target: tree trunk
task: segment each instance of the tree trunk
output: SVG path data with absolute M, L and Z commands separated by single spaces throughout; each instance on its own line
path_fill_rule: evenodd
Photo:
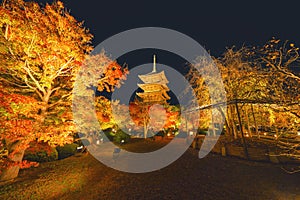
M 146 119 L 144 119 L 144 136 L 145 140 L 147 137 L 148 127 Z
M 233 133 L 234 140 L 235 139 L 239 138 L 238 137 L 238 133 L 235 122 L 234 114 L 234 110 L 233 106 L 235 105 L 230 105 L 230 109 L 231 121 Z
M 245 110 L 245 114 L 247 122 L 248 135 L 251 137 L 252 137 L 251 128 L 249 116 L 248 109 L 246 106 Z
M 10 181 L 11 180 L 17 177 L 19 172 L 20 167 L 18 165 L 16 166 L 10 167 L 6 169 L 4 169 L 0 175 L 0 182 Z M 24 154 L 25 150 L 26 149 L 23 149 L 15 153 L 11 159 L 13 161 L 17 162 L 21 162 L 23 159 Z M 17 147 L 17 143 L 16 145 L 13 145 L 10 151 L 11 152 L 15 151 L 13 150 Z
M 256 134 L 258 137 L 259 139 L 258 126 L 256 120 L 255 114 L 254 111 L 253 104 L 251 104 L 251 108 L 253 119 L 254 121 Z
M 231 115 L 230 108 L 229 106 L 231 105 L 228 105 L 227 108 L 226 113 L 227 111 L 228 125 L 228 129 L 225 131 L 227 131 L 227 135 L 228 135 L 232 138 L 234 138 L 233 128 L 232 124 L 232 120 Z
M 239 110 L 238 104 L 239 103 L 235 102 L 236 110 L 238 118 L 240 129 L 241 127 L 241 132 L 242 138 L 244 149 L 244 153 L 246 157 L 246 159 L 249 159 L 248 149 L 245 138 L 244 139 L 244 134 L 242 124 L 241 118 Z
M 220 106 L 219 108 L 218 106 L 218 109 L 224 119 L 226 129 L 229 130 L 230 130 L 228 119 L 226 118 L 225 114 Z M 229 137 L 230 135 L 228 133 L 228 131 L 226 131 L 226 133 Z M 223 127 L 219 127 L 222 128 L 223 130 Z

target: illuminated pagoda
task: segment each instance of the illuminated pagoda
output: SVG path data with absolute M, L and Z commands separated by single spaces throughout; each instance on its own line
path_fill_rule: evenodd
M 170 98 L 170 96 L 166 93 L 170 90 L 169 89 L 167 85 L 169 83 L 165 75 L 164 71 L 158 72 L 156 70 L 156 58 L 154 54 L 153 61 L 153 68 L 152 72 L 149 73 L 144 75 L 138 75 L 138 76 L 143 82 L 142 84 L 138 84 L 138 87 L 142 89 L 144 91 L 136 94 L 142 99 L 143 103 L 148 104 L 165 104 Z

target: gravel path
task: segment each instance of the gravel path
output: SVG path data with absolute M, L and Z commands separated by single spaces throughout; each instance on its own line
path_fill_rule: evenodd
M 63 199 L 265 199 L 300 199 L 300 174 L 291 175 L 286 173 L 277 165 L 266 163 L 248 162 L 243 160 L 211 154 L 205 158 L 201 160 L 197 158 L 198 151 L 190 148 L 181 158 L 166 168 L 154 172 L 143 174 L 128 174 L 104 167 L 102 164 L 95 164 L 100 167 L 93 168 L 88 184 L 84 186 L 84 190 L 78 193 L 68 194 Z
M 222 199 L 261 199 L 265 200 L 274 199 L 300 199 L 300 172 L 292 175 L 284 172 L 279 165 L 268 163 L 251 162 L 234 158 L 211 154 L 202 159 L 197 159 L 198 151 L 190 148 L 181 158 L 167 167 L 157 171 L 143 174 L 133 174 L 121 172 L 115 170 L 107 167 L 100 163 L 90 155 L 69 158 L 50 164 L 46 163 L 42 164 L 40 168 L 26 170 L 21 173 L 20 180 L 10 186 L 13 189 L 6 189 L 8 193 L 2 193 L 1 199 L 19 199 L 20 192 L 24 194 L 24 199 L 27 199 L 27 193 L 35 194 L 39 191 L 46 195 L 34 197 L 38 199 L 81 199 L 85 200 L 94 199 L 115 199 L 119 200 L 126 199 Z M 64 186 L 58 193 L 54 193 L 58 186 L 72 177 L 70 174 L 76 172 L 78 181 L 74 182 L 76 188 L 68 189 Z M 40 173 L 44 170 L 44 175 L 34 176 L 34 173 Z M 19 185 L 26 185 L 25 189 Z M 59 169 L 63 169 L 64 172 L 59 172 Z M 50 169 L 46 173 L 45 169 Z M 56 185 L 52 186 L 56 180 Z M 36 184 L 40 184 L 37 188 Z M 60 180 L 61 177 L 65 178 Z

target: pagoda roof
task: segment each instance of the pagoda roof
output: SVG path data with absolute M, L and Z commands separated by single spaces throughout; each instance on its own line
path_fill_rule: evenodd
M 138 76 L 144 83 L 149 84 L 156 84 L 154 83 L 161 84 L 165 84 L 169 83 L 165 75 L 164 71 L 160 71 L 162 72 L 153 72 L 143 75 L 138 75 Z
M 162 101 L 169 100 L 170 98 L 170 97 L 167 93 L 166 91 L 156 91 L 154 92 L 150 92 L 136 93 L 138 96 L 142 98 L 144 102 L 157 101 Z
M 169 89 L 166 84 L 138 84 L 138 87 L 142 89 L 143 91 L 148 92 L 153 92 L 165 90 L 165 91 L 169 91 Z

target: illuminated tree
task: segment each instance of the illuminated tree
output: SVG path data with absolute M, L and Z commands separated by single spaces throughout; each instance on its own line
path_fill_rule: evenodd
M 92 37 L 85 28 L 82 27 L 82 23 L 77 22 L 64 8 L 63 4 L 59 1 L 44 7 L 39 6 L 39 4 L 34 2 L 25 2 L 21 1 L 8 1 L 4 2 L 0 12 L 0 24 L 1 30 L 0 34 L 1 48 L 0 59 L 2 64 L 0 68 L 0 78 L 4 84 L 14 86 L 14 90 L 20 93 L 32 95 L 38 102 L 39 114 L 38 121 L 44 125 L 43 132 L 59 132 L 56 134 L 60 136 L 60 132 L 65 131 L 63 127 L 67 127 L 66 124 L 62 125 L 61 121 L 68 121 L 70 115 L 66 109 L 70 104 L 71 91 L 75 76 L 86 53 L 91 50 L 90 41 Z M 58 113 L 66 118 L 60 117 L 61 122 L 56 117 Z M 55 126 L 48 126 L 51 124 L 55 124 Z M 50 130 L 55 127 L 55 130 Z
M 76 76 L 80 68 L 86 67 L 88 62 L 92 63 L 99 70 L 103 70 L 102 77 L 99 77 L 97 84 L 100 91 L 105 88 L 108 91 L 117 85 L 121 83 L 125 70 L 106 56 L 104 51 L 97 55 L 87 57 L 87 55 L 92 49 L 90 43 L 93 36 L 75 18 L 68 13 L 61 2 L 57 1 L 50 5 L 48 4 L 43 7 L 34 2 L 25 2 L 21 0 L 12 0 L 4 2 L 0 9 L 0 79 L 4 87 L 9 89 L 8 95 L 30 96 L 34 101 L 34 110 L 31 112 L 35 112 L 33 128 L 28 127 L 27 135 L 25 140 L 25 136 L 15 139 L 15 149 L 20 149 L 25 150 L 30 139 L 47 142 L 51 145 L 62 145 L 72 141 L 72 135 L 75 131 L 71 109 L 73 89 Z M 2 174 L 6 174 L 2 180 L 15 178 L 16 174 L 10 175 L 9 169 L 5 169 Z M 4 126 L 3 133 L 5 132 L 8 136 L 12 134 L 8 126 Z M 10 107 L 4 106 L 0 108 L 6 110 Z
M 111 122 L 112 118 L 112 114 L 111 103 L 108 99 L 103 96 L 98 96 L 100 97 L 96 97 L 96 101 L 95 103 L 97 116 L 101 124 L 102 123 L 106 123 Z
M 200 112 L 199 128 L 204 129 L 209 128 L 211 123 L 219 123 L 221 121 L 217 119 L 213 122 L 211 120 L 212 112 L 220 114 L 223 119 L 225 116 L 224 112 L 226 112 L 222 106 L 222 105 L 215 107 L 207 106 L 213 104 L 223 103 L 225 94 L 218 90 L 213 88 L 221 88 L 219 77 L 217 76 L 218 72 L 215 67 L 218 60 L 214 58 L 211 60 L 206 57 L 200 56 L 190 65 L 190 70 L 186 77 L 189 81 L 193 88 L 195 95 L 197 99 L 197 105 L 199 105 L 198 111 Z M 186 119 L 190 118 L 195 116 L 188 116 L 192 114 L 187 114 Z M 194 107 L 195 103 L 191 102 L 192 107 Z M 188 123 L 186 128 L 189 129 Z M 226 125 L 228 124 L 226 120 Z
M 292 71 L 291 68 L 292 66 L 299 68 L 299 65 L 295 65 L 300 60 L 299 49 L 299 48 L 295 46 L 296 45 L 292 43 L 286 40 L 287 41 L 282 41 L 273 37 L 270 41 L 268 41 L 262 48 L 256 47 L 258 48 L 253 48 L 252 53 L 254 53 L 254 56 L 257 60 L 259 62 L 268 69 L 274 72 L 277 72 L 287 77 L 300 81 L 300 74 L 295 71 Z
M 7 89 L 0 85 L 0 174 L 1 180 L 6 180 L 11 178 L 17 176 L 20 167 L 29 167 L 33 163 L 22 161 L 25 149 L 29 146 L 29 142 L 33 141 L 36 137 L 34 133 L 36 112 L 36 100 L 30 97 L 17 94 L 11 94 Z
M 148 105 L 144 105 L 143 102 L 142 102 L 137 99 L 136 98 L 134 102 L 130 102 L 129 106 L 129 110 L 131 118 L 135 124 L 135 125 L 139 127 L 143 127 L 144 135 L 145 139 L 147 136 L 147 134 L 149 126 L 148 127 L 150 118 L 149 115 L 149 110 L 150 106 Z
M 228 132 L 233 134 L 236 138 L 240 129 L 235 124 L 239 124 L 237 116 L 239 112 L 242 124 L 242 128 L 251 135 L 251 127 L 258 129 L 258 125 L 269 126 L 279 125 L 274 122 L 278 119 L 283 117 L 290 118 L 290 114 L 295 115 L 292 121 L 300 121 L 295 119 L 299 116 L 299 106 L 296 100 L 300 98 L 298 90 L 299 86 L 298 74 L 290 69 L 289 65 L 298 59 L 298 49 L 292 44 L 285 43 L 283 48 L 279 46 L 279 40 L 273 39 L 260 49 L 256 47 L 254 48 L 242 47 L 241 49 L 231 48 L 227 49 L 223 56 L 214 60 L 221 72 L 226 92 L 227 104 L 227 111 L 226 124 Z M 205 107 L 205 105 L 210 108 L 210 97 L 207 85 L 204 77 L 192 68 L 188 76 L 197 97 L 199 105 Z M 209 66 L 208 62 L 200 58 L 193 64 L 200 66 L 204 65 Z M 201 118 L 199 123 L 203 124 L 205 118 Z M 208 112 L 205 117 L 209 118 Z M 208 76 L 213 80 L 213 77 Z
M 177 130 L 180 126 L 181 123 L 180 118 L 180 108 L 178 106 L 172 105 L 168 105 L 166 109 L 166 121 L 164 125 L 164 129 L 168 129 Z

